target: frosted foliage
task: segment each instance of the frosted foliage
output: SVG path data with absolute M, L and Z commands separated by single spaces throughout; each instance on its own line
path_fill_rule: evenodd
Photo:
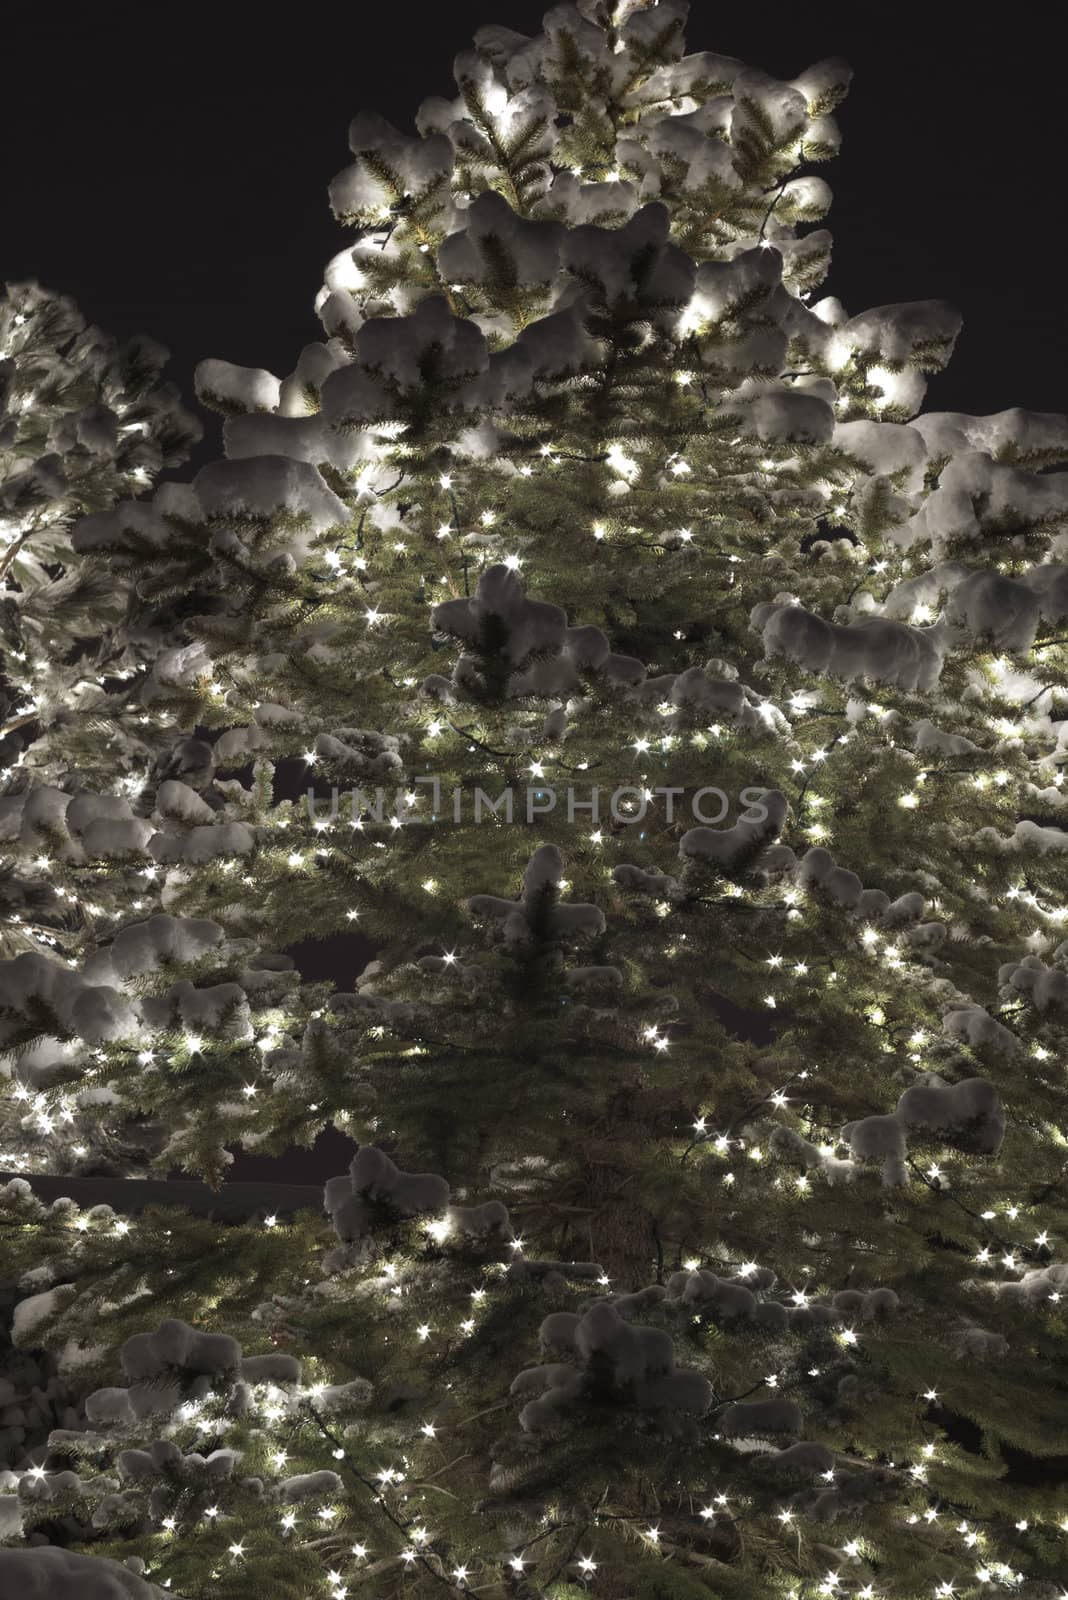
M 71 531 L 84 513 L 106 517 L 110 506 L 125 495 L 140 493 L 163 468 L 178 466 L 200 435 L 200 425 L 182 408 L 176 388 L 160 379 L 169 353 L 153 341 L 139 336 L 121 344 L 86 322 L 73 301 L 30 282 L 0 285 L 0 541 L 5 579 L 5 700 L 34 697 L 45 716 L 38 732 L 28 726 L 18 743 L 35 746 L 33 765 L 47 767 L 53 755 L 53 719 L 75 691 L 84 690 L 86 671 L 108 660 L 113 668 L 131 668 L 141 657 L 136 645 L 118 635 L 124 599 L 119 588 L 83 578 Z

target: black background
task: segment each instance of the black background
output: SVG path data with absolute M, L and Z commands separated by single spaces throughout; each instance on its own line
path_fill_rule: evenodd
M 88 318 L 115 334 L 152 333 L 173 351 L 172 375 L 189 393 L 194 363 L 208 355 L 288 373 L 302 345 L 321 335 L 312 307 L 325 263 L 346 241 L 327 209 L 326 184 L 347 163 L 346 124 L 356 109 L 372 106 L 407 131 L 422 97 L 452 93 L 451 58 L 486 20 L 537 32 L 543 5 L 462 0 L 446 5 L 254 6 L 112 4 L 67 11 L 41 5 L 8 24 L 0 97 L 0 278 L 32 278 L 75 297 Z M 1015 405 L 1054 411 L 1067 409 L 1062 177 L 1063 55 L 1048 32 L 1055 7 L 997 7 L 981 18 L 964 7 L 695 5 L 690 13 L 689 49 L 715 49 L 788 79 L 825 55 L 844 55 L 857 75 L 840 115 L 843 154 L 819 170 L 835 191 L 833 266 L 823 292 L 837 294 L 851 313 L 889 302 L 943 296 L 962 308 L 966 324 L 950 369 L 932 381 L 926 407 L 982 414 Z M 330 1139 L 324 1148 L 269 1164 L 242 1158 L 234 1174 L 311 1181 L 338 1167 L 344 1142 Z M 329 975 L 349 987 L 361 954 L 355 942 L 328 955 Z M 217 453 L 217 423 L 210 416 L 198 462 Z M 303 969 L 324 973 L 322 950 L 301 952 Z

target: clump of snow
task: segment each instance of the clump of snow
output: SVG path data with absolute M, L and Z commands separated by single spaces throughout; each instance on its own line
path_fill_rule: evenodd
M 740 401 L 731 399 L 724 403 L 724 409 L 732 414 L 737 413 L 740 427 L 764 443 L 792 444 L 813 447 L 830 442 L 835 424 L 833 408 L 823 398 L 789 386 L 768 386 L 751 398 Z
M 751 627 L 763 637 L 766 657 L 785 655 L 807 672 L 851 682 L 862 680 L 888 683 L 910 693 L 932 691 L 940 679 L 947 642 L 943 633 L 935 628 L 922 629 L 879 617 L 863 617 L 850 624 L 828 622 L 807 610 L 787 595 L 774 601 L 759 603 L 751 613 Z
M 171 963 L 182 964 L 194 961 L 219 945 L 223 938 L 223 930 L 217 923 L 205 918 L 176 918 L 159 912 L 144 921 L 129 923 L 118 932 L 110 945 L 104 947 L 88 960 L 82 970 L 84 981 L 120 983 L 151 973 Z
M 163 830 L 152 833 L 149 842 L 149 850 L 154 859 L 164 865 L 175 865 L 181 863 L 202 863 L 218 859 L 251 854 L 255 850 L 257 842 L 255 830 L 246 823 L 230 822 L 194 826 L 186 830 Z
M 703 826 L 688 830 L 680 839 L 679 854 L 682 859 L 695 858 L 711 863 L 724 872 L 738 871 L 741 866 L 758 865 L 761 852 L 778 837 L 785 822 L 788 809 L 786 797 L 779 791 L 766 790 L 762 792 L 730 829 L 719 829 Z
M 517 288 L 528 292 L 550 284 L 559 268 L 561 248 L 567 232 L 558 222 L 529 220 L 519 216 L 502 196 L 491 189 L 477 197 L 466 212 L 464 229 L 445 238 L 438 251 L 438 264 L 443 280 L 481 287 L 501 278 L 502 262 L 508 262 L 508 275 Z
M 611 1304 L 599 1301 L 571 1325 L 563 1325 L 560 1317 L 553 1318 L 552 1343 L 569 1347 L 574 1363 L 557 1363 L 525 1369 L 512 1383 L 510 1392 L 525 1401 L 519 1419 L 523 1431 L 535 1433 L 557 1430 L 586 1401 L 612 1402 L 650 1413 L 680 1412 L 701 1416 L 713 1400 L 711 1386 L 702 1375 L 693 1369 L 676 1368 L 672 1340 L 664 1330 L 634 1326 L 625 1321 Z
M 756 1456 L 752 1464 L 756 1470 L 779 1481 L 807 1479 L 826 1476 L 832 1472 L 835 1464 L 835 1456 L 824 1446 L 814 1442 L 803 1441 L 765 1455 Z
M 363 1146 L 351 1162 L 349 1173 L 329 1180 L 325 1189 L 325 1205 L 339 1239 L 346 1243 L 361 1239 L 386 1217 L 408 1217 L 428 1213 L 443 1213 L 449 1205 L 450 1189 L 444 1178 L 428 1173 L 415 1174 L 403 1172 L 380 1150 L 373 1146 Z
M 264 1355 L 245 1357 L 241 1360 L 240 1372 L 242 1379 L 252 1384 L 299 1385 L 301 1381 L 301 1363 L 293 1356 L 280 1352 L 273 1352 Z
M 121 1349 L 121 1360 L 128 1387 L 110 1387 L 95 1391 L 85 1398 L 86 1417 L 93 1426 L 131 1427 L 140 1419 L 164 1412 L 171 1412 L 184 1400 L 199 1400 L 215 1389 L 229 1393 L 239 1375 L 242 1357 L 240 1345 L 229 1335 L 204 1332 L 194 1329 L 180 1319 L 165 1319 L 154 1333 L 140 1333 L 126 1340 Z
M 956 308 L 944 301 L 930 300 L 872 308 L 849 320 L 839 332 L 840 343 L 852 353 L 869 361 L 913 365 L 925 371 L 939 371 L 950 358 L 962 325 L 962 316 Z
M 1060 969 L 1047 967 L 1038 955 L 1028 955 L 1018 962 L 1005 963 L 999 968 L 998 983 L 1009 995 L 1029 994 L 1037 1010 L 1044 1011 L 1051 1005 L 1061 1006 L 1068 1003 L 1068 973 Z
M 554 697 L 581 690 L 588 675 L 624 685 L 641 683 L 646 667 L 635 658 L 613 653 L 604 632 L 593 626 L 568 627 L 566 613 L 554 605 L 528 599 L 518 575 L 505 564 L 496 564 L 482 573 L 474 597 L 443 602 L 432 610 L 433 628 L 468 643 L 472 652 L 459 657 L 451 683 L 437 674 L 424 681 L 421 691 L 439 698 L 450 698 L 455 690 L 472 692 L 479 698 L 498 695 Z
M 373 112 L 361 112 L 350 124 L 349 145 L 357 160 L 334 179 L 330 186 L 330 205 L 339 220 L 350 225 L 380 223 L 408 193 L 421 193 L 436 184 L 443 187 L 453 168 L 454 155 L 451 143 L 443 134 L 429 131 L 421 139 L 403 135 L 384 118 Z
M 749 1438 L 798 1433 L 802 1427 L 802 1413 L 796 1402 L 783 1398 L 774 1399 L 730 1403 L 717 1417 L 717 1425 L 728 1438 Z
M 0 1550 L 0 1593 L 27 1600 L 164 1600 L 165 1595 L 178 1600 L 171 1590 L 164 1591 L 118 1562 L 102 1556 L 81 1554 L 53 1544 L 30 1549 Z
M 394 419 L 404 400 L 425 388 L 432 367 L 435 385 L 460 405 L 483 404 L 488 395 L 470 384 L 491 371 L 491 360 L 485 336 L 473 320 L 454 316 L 443 296 L 425 298 L 410 316 L 368 318 L 353 337 L 353 360 L 329 374 L 323 382 L 321 393 L 323 417 L 341 428 Z M 502 373 L 516 369 L 516 357 L 505 351 L 497 361 Z M 529 386 L 529 366 L 521 359 L 518 366 L 525 368 Z
M 209 463 L 197 474 L 193 486 L 205 516 L 222 519 L 271 518 L 284 511 L 306 524 L 312 533 L 319 534 L 348 522 L 350 513 L 344 502 L 329 489 L 315 466 L 280 454 Z
M 240 1458 L 239 1453 L 230 1449 L 217 1449 L 206 1456 L 198 1452 L 184 1454 L 171 1440 L 156 1440 L 146 1450 L 130 1449 L 119 1452 L 118 1464 L 125 1478 L 137 1481 L 150 1481 L 159 1476 L 178 1478 L 192 1485 L 206 1486 L 206 1480 L 217 1480 L 230 1478 Z
M 446 1214 L 448 1221 L 464 1234 L 485 1239 L 494 1236 L 503 1237 L 510 1227 L 510 1221 L 507 1209 L 501 1201 L 491 1200 L 477 1205 L 466 1207 L 453 1205 L 449 1207 Z
M 205 1031 L 228 1039 L 241 1041 L 251 1039 L 253 1032 L 248 1000 L 244 989 L 234 981 L 198 988 L 188 980 L 182 980 L 158 996 L 144 996 L 141 1001 L 141 1013 L 146 1024 L 152 1028 L 169 1029 L 180 1026 L 196 1036 Z
M 121 1359 L 125 1375 L 131 1382 L 166 1376 L 177 1370 L 184 1375 L 205 1376 L 213 1380 L 237 1376 L 241 1361 L 241 1348 L 230 1335 L 202 1332 L 174 1317 L 163 1321 L 154 1333 L 134 1335 L 122 1345 Z
M 655 870 L 647 870 L 632 864 L 623 863 L 613 869 L 613 880 L 621 887 L 637 894 L 647 897 L 667 900 L 672 898 L 680 892 L 678 880 L 665 873 Z
M 294 1475 L 281 1481 L 277 1489 L 277 1497 L 284 1504 L 297 1504 L 312 1499 L 323 1501 L 338 1498 L 342 1492 L 343 1484 L 339 1475 L 331 1470 L 323 1469 L 311 1473 Z
M 948 1037 L 963 1041 L 973 1046 L 988 1046 L 1001 1055 L 1012 1055 L 1018 1047 L 1018 1041 L 1011 1031 L 989 1014 L 984 1008 L 973 1002 L 964 1001 L 952 1003 L 943 1016 L 943 1031 Z
M 952 456 L 977 451 L 1028 466 L 1048 465 L 1068 459 L 1068 417 L 1061 414 L 1034 413 L 1017 407 L 983 417 L 975 417 L 963 414 L 931 412 L 917 417 L 913 425 L 922 435 L 932 460 L 947 459 Z
M 315 741 L 315 751 L 324 764 L 342 771 L 347 775 L 379 779 L 398 776 L 403 768 L 399 739 L 395 736 L 357 728 L 339 728 L 328 734 L 320 732 Z
M 918 921 L 925 909 L 923 897 L 913 891 L 891 902 L 885 891 L 864 887 L 858 875 L 837 864 L 833 855 L 825 847 L 816 846 L 808 850 L 797 865 L 795 879 L 805 889 L 815 889 L 821 895 L 853 912 L 862 919 L 880 921 L 891 927 Z
M 33 1345 L 38 1329 L 53 1317 L 73 1298 L 74 1290 L 71 1285 L 58 1285 L 52 1288 L 19 1300 L 14 1308 L 11 1332 L 12 1343 L 17 1346 Z
M 902 531 L 898 541 L 907 547 L 924 540 L 929 541 L 935 560 L 942 560 L 982 543 L 985 535 L 995 547 L 999 537 L 1025 526 L 1058 525 L 1068 510 L 1068 473 L 1033 473 L 1004 461 L 996 461 L 982 450 L 971 450 L 952 457 L 941 472 L 937 485 Z
M 81 976 L 35 952 L 26 952 L 10 961 L 0 962 L 0 1006 L 37 1024 L 42 1008 L 53 1011 L 64 1029 L 93 1045 L 133 1037 L 137 1029 L 136 1009 L 129 999 L 112 986 L 86 983 Z
M 491 918 L 498 923 L 506 943 L 521 946 L 534 940 L 579 938 L 594 936 L 605 930 L 604 914 L 595 905 L 560 901 L 559 894 L 565 867 L 558 847 L 547 844 L 539 847 L 531 857 L 523 873 L 523 891 L 520 900 L 513 901 L 486 894 L 472 896 L 466 904 L 473 916 Z
M 986 1155 L 996 1155 L 1005 1135 L 1006 1121 L 997 1088 L 987 1080 L 975 1077 L 951 1086 L 931 1072 L 902 1093 L 894 1113 L 869 1116 L 847 1124 L 841 1131 L 857 1161 L 878 1160 L 883 1164 L 883 1182 L 890 1187 L 900 1186 L 908 1179 L 905 1164 L 909 1135 L 933 1136 L 961 1150 Z
M 222 412 L 275 412 L 279 404 L 280 380 L 268 371 L 240 366 L 218 359 L 207 359 L 197 365 L 194 372 L 194 385 L 198 400 L 205 405 Z
M 987 1080 L 975 1076 L 951 1086 L 939 1081 L 914 1084 L 902 1094 L 895 1114 L 908 1133 L 937 1134 L 962 1149 L 990 1155 L 997 1154 L 1005 1135 L 1006 1121 L 997 1089 Z
M 1028 1305 L 1038 1305 L 1061 1300 L 1068 1291 L 1068 1263 L 1051 1263 L 1044 1266 L 1027 1270 L 1020 1279 L 1002 1281 L 992 1286 L 999 1298 L 1016 1300 Z

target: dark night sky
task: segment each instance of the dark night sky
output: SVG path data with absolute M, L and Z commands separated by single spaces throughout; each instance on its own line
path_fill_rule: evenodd
M 173 351 L 172 376 L 189 392 L 194 363 L 209 355 L 287 373 L 303 344 L 321 335 L 312 307 L 324 263 L 346 240 L 327 210 L 326 184 L 347 161 L 346 126 L 355 109 L 373 107 L 407 130 L 422 97 L 452 91 L 450 60 L 485 20 L 535 32 L 545 6 L 524 0 L 454 0 L 450 3 L 267 8 L 244 3 L 181 6 L 165 30 L 163 10 L 140 2 L 73 9 L 58 23 L 54 5 L 22 9 L 0 96 L 0 280 L 31 276 L 76 298 L 88 318 L 115 334 L 151 333 Z M 992 9 L 988 19 L 965 7 L 713 5 L 694 0 L 688 46 L 730 54 L 786 78 L 827 54 L 845 56 L 857 74 L 840 116 L 845 145 L 838 160 L 818 169 L 834 189 L 835 260 L 824 292 L 838 294 L 851 313 L 892 301 L 944 296 L 962 308 L 966 324 L 951 368 L 931 384 L 927 407 L 987 413 L 1016 403 L 1037 410 L 1068 410 L 1061 232 L 1064 201 L 1060 167 L 1063 70 L 1060 54 L 1043 35 L 1053 8 L 1024 5 Z M 310 1182 L 338 1166 L 334 1153 L 286 1158 L 276 1176 Z M 214 454 L 216 426 L 210 417 L 201 460 Z M 263 1163 L 242 1163 L 241 1175 L 256 1176 Z

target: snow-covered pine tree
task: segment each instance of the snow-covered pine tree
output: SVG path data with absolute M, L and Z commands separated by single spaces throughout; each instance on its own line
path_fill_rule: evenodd
M 76 556 L 71 541 L 72 524 L 152 485 L 162 470 L 182 465 L 201 427 L 182 406 L 176 388 L 160 378 L 169 353 L 143 336 L 121 343 L 87 324 L 72 300 L 29 283 L 11 283 L 0 294 L 0 541 L 0 847 L 4 860 L 0 949 L 7 958 L 48 948 L 68 957 L 93 946 L 103 929 L 120 926 L 138 902 L 137 885 L 127 873 L 104 881 L 80 845 L 93 818 L 121 819 L 144 835 L 131 807 L 155 758 L 160 734 L 145 735 L 154 715 L 145 703 L 141 676 L 176 622 L 161 607 L 153 618 L 138 604 L 136 625 L 131 626 L 131 592 L 96 561 Z M 65 1170 L 79 1134 L 68 1104 L 32 1100 L 30 1062 L 51 1066 L 70 1051 L 25 1056 L 14 1101 L 6 1100 L 0 1115 L 0 1166 L 41 1164 L 27 1144 L 27 1129 L 37 1127 L 47 1145 L 60 1125 L 65 1139 L 57 1170 Z
M 960 320 L 940 301 L 849 314 L 832 298 L 809 303 L 828 270 L 827 188 L 804 169 L 834 152 L 847 69 L 825 62 L 786 84 L 711 53 L 684 54 L 685 4 L 588 1 L 551 10 L 537 39 L 487 27 L 456 63 L 457 98 L 425 103 L 412 136 L 360 115 L 331 203 L 357 236 L 330 264 L 318 308 L 327 334 L 286 377 L 205 362 L 199 392 L 225 414 L 226 454 L 184 490 L 88 519 L 74 545 L 183 624 L 135 683 L 162 726 L 141 841 L 107 836 L 87 856 L 102 883 L 139 872 L 152 915 L 0 979 L 17 1083 L 59 1042 L 59 1088 L 101 1141 L 120 1117 L 148 1117 L 168 1131 L 157 1161 L 218 1176 L 233 1142 L 273 1149 L 339 1123 L 361 1146 L 316 1218 L 231 1230 L 162 1210 L 129 1222 L 7 1190 L 7 1255 L 27 1272 L 15 1336 L 59 1345 L 85 1385 L 84 1411 L 0 1502 L 15 1549 L 0 1554 L 10 1584 L 47 1571 L 53 1594 L 236 1596 L 759 1597 L 1055 1596 L 1066 1558 L 1066 1493 L 1041 1463 L 1063 1445 L 1065 912 L 1062 747 L 1065 639 L 1068 426 L 1057 416 L 923 414 L 924 375 L 948 359 Z M 344 995 L 300 980 L 279 950 L 357 927 L 379 954 Z M 314 787 L 312 806 L 281 797 L 292 760 Z
M 4 766 L 25 765 L 38 782 L 72 770 L 90 749 L 96 758 L 92 769 L 110 783 L 116 773 L 118 746 L 94 738 L 97 724 L 106 721 L 112 737 L 123 727 L 114 698 L 98 711 L 102 682 L 120 679 L 137 657 L 126 623 L 125 596 L 98 564 L 77 559 L 70 544 L 70 527 L 79 517 L 109 509 L 118 500 L 151 485 L 162 470 L 181 465 L 202 430 L 182 407 L 175 387 L 160 380 L 169 353 L 153 341 L 141 337 L 120 343 L 87 324 L 70 298 L 25 283 L 5 285 L 0 296 L 0 513 L 3 535 L 3 696 L 0 753 Z

